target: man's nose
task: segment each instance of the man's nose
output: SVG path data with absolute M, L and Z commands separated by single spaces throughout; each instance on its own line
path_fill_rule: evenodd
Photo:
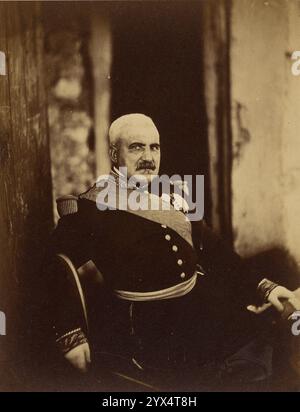
M 151 151 L 149 147 L 148 149 L 147 146 L 144 150 L 142 157 L 143 160 L 151 161 L 153 160 L 153 156 Z

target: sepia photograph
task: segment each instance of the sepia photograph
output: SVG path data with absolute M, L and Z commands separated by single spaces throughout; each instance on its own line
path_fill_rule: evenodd
M 175 0 L 71 1 L 0 1 L 0 392 L 47 392 L 97 393 L 102 407 L 173 406 L 200 406 L 199 392 L 300 392 L 300 0 Z

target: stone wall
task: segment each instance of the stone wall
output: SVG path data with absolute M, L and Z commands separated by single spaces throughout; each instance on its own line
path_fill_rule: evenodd
M 95 176 L 95 163 L 92 112 L 92 89 L 89 60 L 87 51 L 88 45 L 88 36 L 79 29 L 83 26 L 78 20 L 77 26 L 62 28 L 54 30 L 48 27 L 45 46 L 46 50 L 48 98 L 48 109 L 51 155 L 54 199 L 60 196 L 70 194 L 78 194 L 84 191 L 93 183 Z
M 292 75 L 291 68 L 292 64 L 291 55 L 294 50 L 300 50 L 300 5 L 298 1 L 287 1 L 280 0 L 260 1 L 234 0 L 232 4 L 231 25 L 231 110 L 233 141 L 232 200 L 232 216 L 236 249 L 244 255 L 250 255 L 273 246 L 285 247 L 300 264 L 300 218 L 298 213 L 300 201 L 300 173 L 299 162 L 300 142 L 299 138 L 300 122 L 299 110 L 300 104 L 300 76 L 296 77 Z

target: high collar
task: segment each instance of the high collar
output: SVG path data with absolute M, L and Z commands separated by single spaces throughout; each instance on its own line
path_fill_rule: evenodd
M 145 184 L 141 186 L 139 182 L 131 183 L 132 182 L 129 183 L 125 176 L 120 172 L 121 171 L 114 166 L 113 166 L 110 173 L 111 181 L 115 181 L 118 186 L 125 189 L 137 190 L 145 192 L 148 191 L 149 185 L 148 183 Z

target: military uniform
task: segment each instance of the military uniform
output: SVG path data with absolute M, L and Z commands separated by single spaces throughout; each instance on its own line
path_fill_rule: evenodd
M 202 221 L 192 223 L 186 219 L 184 212 L 172 204 L 170 210 L 136 210 L 100 210 L 96 206 L 97 197 L 103 189 L 95 186 L 78 198 L 76 210 L 71 210 L 61 218 L 52 236 L 49 256 L 59 252 L 67 255 L 77 268 L 91 260 L 103 276 L 106 294 L 102 302 L 96 301 L 95 306 L 99 305 L 98 312 L 91 308 L 91 339 L 94 350 L 94 358 L 109 353 L 117 359 L 129 359 L 138 369 L 167 370 L 194 370 L 208 362 L 222 359 L 242 346 L 259 328 L 257 318 L 246 310 L 246 305 L 257 301 L 257 286 L 263 275 L 244 267 L 241 258 Z M 59 270 L 52 270 L 48 272 L 49 288 L 57 287 L 51 298 L 53 327 L 58 341 L 63 336 L 79 335 L 78 343 L 84 342 L 86 337 L 84 322 L 77 298 L 71 293 L 66 294 L 67 287 L 60 278 Z M 116 181 L 114 189 L 118 193 L 120 183 Z M 129 192 L 137 189 L 130 187 Z M 147 196 L 152 196 L 144 190 Z

